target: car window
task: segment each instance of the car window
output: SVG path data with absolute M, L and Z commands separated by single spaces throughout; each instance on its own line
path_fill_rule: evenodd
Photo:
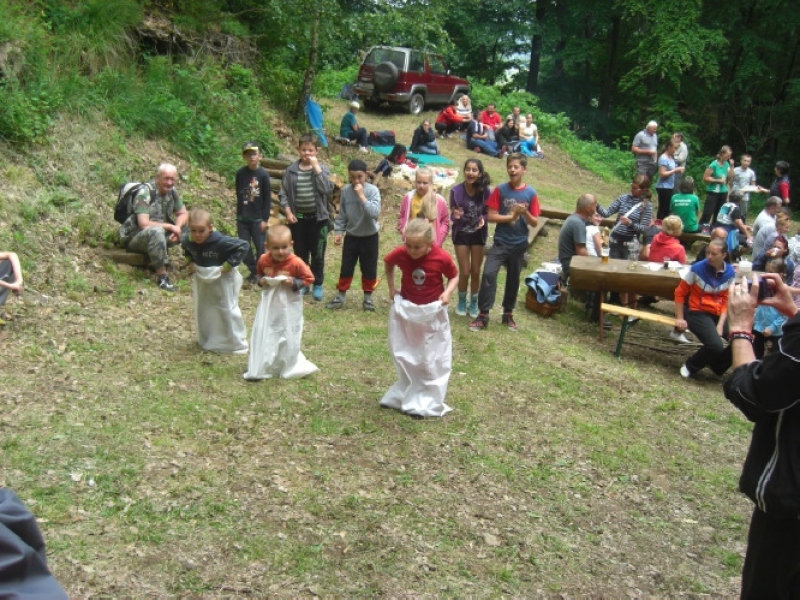
M 409 65 L 408 70 L 414 72 L 424 72 L 424 62 L 423 55 L 420 51 L 416 51 L 412 50 L 410 54 Z
M 432 55 L 428 55 L 428 61 L 430 68 L 433 73 L 440 74 L 446 74 L 447 70 L 442 58 L 438 56 Z
M 399 50 L 395 50 L 388 48 L 373 48 L 364 61 L 364 64 L 373 66 L 383 62 L 392 62 L 398 69 L 403 70 L 405 67 L 405 53 Z

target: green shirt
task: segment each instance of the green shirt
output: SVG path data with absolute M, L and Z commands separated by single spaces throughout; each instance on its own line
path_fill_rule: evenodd
M 728 173 L 730 169 L 730 165 L 727 161 L 721 165 L 715 160 L 709 164 L 707 168 L 711 170 L 711 177 L 715 179 L 723 179 L 726 183 L 722 184 L 718 183 L 711 183 L 706 185 L 706 192 L 721 193 L 727 193 L 728 189 L 727 185 Z
M 698 219 L 697 215 L 700 208 L 700 202 L 698 197 L 693 194 L 683 194 L 679 193 L 673 195 L 670 202 L 670 212 L 675 215 L 681 218 L 683 225 L 683 230 L 688 233 L 696 232 L 698 229 Z

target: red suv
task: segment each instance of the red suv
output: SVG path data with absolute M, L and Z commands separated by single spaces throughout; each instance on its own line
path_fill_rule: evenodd
M 444 105 L 470 92 L 470 85 L 467 80 L 451 75 L 441 55 L 400 47 L 375 46 L 367 54 L 360 67 L 354 90 L 364 102 L 365 106 L 373 108 L 384 102 L 401 105 L 411 114 L 416 115 L 422 112 L 426 105 Z

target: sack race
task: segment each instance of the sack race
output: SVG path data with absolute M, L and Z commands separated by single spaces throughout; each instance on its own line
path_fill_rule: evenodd
M 369 133 L 368 140 L 368 144 L 371 146 L 394 146 L 396 142 L 395 132 L 391 130 L 383 130 L 381 131 L 373 131 Z
M 543 316 L 548 317 L 562 310 L 566 302 L 567 294 L 561 288 L 560 278 L 559 274 L 548 271 L 537 271 L 525 278 L 525 282 L 528 289 L 526 295 L 526 308 Z
M 388 333 L 389 348 L 394 360 L 398 380 L 381 399 L 380 404 L 409 414 L 425 417 L 443 416 L 452 410 L 445 402 L 452 365 L 452 341 L 447 308 L 438 301 L 424 305 L 417 305 L 405 300 L 398 293 L 390 309 Z
M 300 378 L 317 372 L 319 369 L 304 356 L 300 349 L 303 329 L 303 296 L 284 285 L 276 285 L 264 289 L 257 309 L 252 331 L 247 372 L 242 376 L 249 380 L 257 380 L 279 377 L 287 379 Z
M 248 349 L 246 329 L 238 303 L 238 298 L 243 282 L 242 275 L 235 269 L 223 274 L 222 267 L 204 267 L 196 266 L 193 281 L 193 296 L 196 331 L 199 345 L 204 350 L 221 353 L 246 353 Z

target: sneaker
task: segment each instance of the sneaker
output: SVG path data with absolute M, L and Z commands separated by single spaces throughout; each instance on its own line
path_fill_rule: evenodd
M 158 276 L 157 283 L 159 288 L 165 291 L 174 291 L 174 285 L 170 281 L 167 275 L 166 274 Z
M 345 297 L 338 295 L 335 297 L 325 305 L 326 308 L 331 309 L 341 309 L 345 301 Z
M 466 294 L 463 295 L 459 294 L 458 304 L 455 311 L 456 315 L 461 316 L 466 316 L 467 312 L 467 307 Z
M 685 336 L 682 332 L 674 331 L 674 330 L 670 332 L 669 336 L 673 341 L 684 344 L 688 344 L 691 343 Z
M 513 317 L 512 313 L 508 312 L 503 314 L 502 317 L 501 324 L 506 325 L 510 331 L 516 332 L 518 329 Z
M 480 314 L 471 322 L 469 327 L 471 331 L 478 331 L 485 330 L 488 326 L 488 314 Z
M 371 312 L 375 312 L 375 306 L 373 301 L 372 298 L 364 298 L 362 305 L 363 310 Z
M 322 301 L 323 297 L 323 286 L 321 285 L 314 285 L 313 288 L 312 296 L 313 300 L 318 302 Z
M 691 377 L 691 374 L 685 364 L 681 366 L 680 370 L 680 374 L 682 377 L 687 379 Z
M 469 316 L 473 319 L 477 318 L 479 314 L 478 303 L 478 298 L 477 293 L 471 297 L 469 306 L 468 311 Z

